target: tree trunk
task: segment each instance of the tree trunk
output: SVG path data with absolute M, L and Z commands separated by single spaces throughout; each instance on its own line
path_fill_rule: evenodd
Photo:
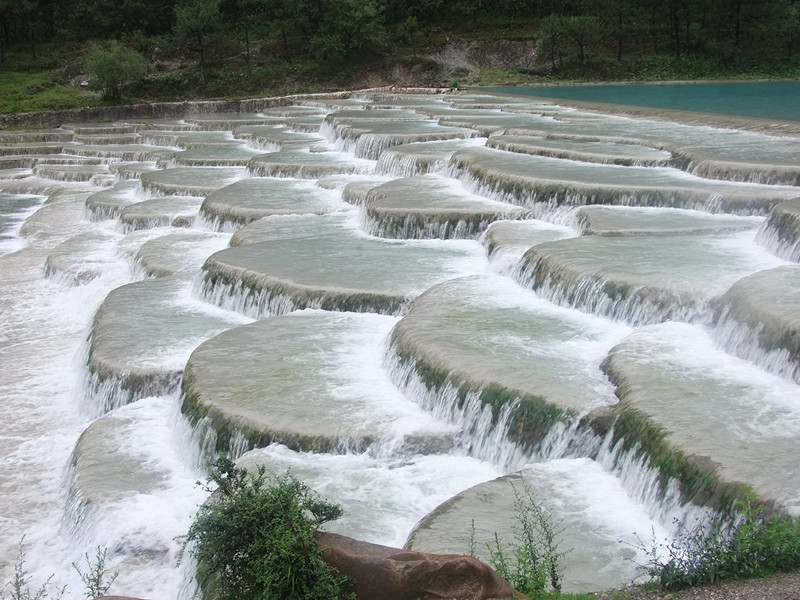
M 33 60 L 37 60 L 37 57 L 35 43 L 35 38 L 34 33 L 32 29 L 31 30 L 30 28 L 28 37 L 29 37 L 30 48 L 32 53 Z
M 669 23 L 676 57 L 680 57 L 681 52 L 680 41 L 680 27 L 678 9 L 676 4 L 676 0 L 670 0 L 668 7 L 669 9 Z
M 199 44 L 200 56 L 201 81 L 204 86 L 206 82 L 205 77 L 204 54 L 203 37 L 201 33 L 197 30 L 197 39 Z
M 248 78 L 252 75 L 251 66 L 251 60 L 249 38 L 249 29 L 248 22 L 245 16 L 245 33 L 246 55 L 246 61 Z
M 290 58 L 288 42 L 286 31 L 286 28 L 283 24 L 281 27 L 281 32 L 284 52 L 286 60 L 289 60 Z

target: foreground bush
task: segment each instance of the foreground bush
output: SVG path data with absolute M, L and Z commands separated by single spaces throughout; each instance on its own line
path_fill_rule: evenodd
M 768 576 L 778 572 L 792 571 L 800 568 L 800 519 L 769 517 L 755 501 L 754 497 L 748 496 L 746 500 L 738 502 L 735 507 L 738 516 L 731 526 L 718 518 L 683 531 L 676 539 L 662 543 L 653 542 L 648 547 L 641 543 L 640 548 L 645 550 L 648 556 L 648 562 L 640 567 L 649 578 L 668 591 L 704 584 L 713 584 L 725 579 L 738 579 Z
M 209 481 L 218 487 L 213 497 L 201 507 L 187 537 L 191 553 L 197 561 L 197 578 L 204 597 L 226 600 L 308 600 L 345 598 L 346 578 L 323 561 L 321 549 L 315 544 L 314 533 L 323 523 L 340 518 L 341 508 L 320 498 L 316 493 L 289 473 L 269 478 L 261 466 L 255 476 L 236 468 L 228 459 L 219 459 L 215 464 Z

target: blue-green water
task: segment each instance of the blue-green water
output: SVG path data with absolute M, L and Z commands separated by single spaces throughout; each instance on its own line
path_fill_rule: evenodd
M 494 92 L 518 95 L 608 103 L 729 115 L 796 121 L 800 121 L 800 80 L 786 81 L 704 83 L 654 84 L 569 85 L 490 88 Z

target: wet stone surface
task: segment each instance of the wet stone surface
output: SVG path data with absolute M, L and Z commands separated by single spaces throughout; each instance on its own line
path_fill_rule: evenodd
M 744 484 L 788 514 L 800 513 L 800 457 L 797 215 L 800 138 L 783 124 L 780 137 L 722 120 L 694 125 L 559 106 L 555 102 L 484 93 L 398 94 L 385 90 L 342 97 L 324 96 L 269 101 L 261 112 L 206 114 L 194 103 L 181 118 L 67 124 L 55 130 L 0 131 L 0 334 L 0 384 L 8 429 L 0 439 L 0 515 L 9 523 L 0 536 L 0 582 L 15 558 L 18 526 L 31 531 L 31 552 L 47 573 L 79 560 L 78 547 L 113 547 L 109 567 L 122 573 L 115 592 L 141 597 L 182 597 L 192 585 L 174 565 L 192 514 L 207 496 L 193 485 L 217 451 L 279 474 L 288 468 L 346 509 L 334 531 L 380 544 L 426 551 L 465 552 L 473 518 L 480 545 L 497 535 L 513 538 L 514 486 L 527 480 L 565 528 L 561 544 L 577 548 L 565 561 L 564 590 L 589 591 L 627 584 L 632 563 L 634 530 L 674 536 L 673 519 L 694 519 Z M 687 455 L 691 469 L 668 471 Z

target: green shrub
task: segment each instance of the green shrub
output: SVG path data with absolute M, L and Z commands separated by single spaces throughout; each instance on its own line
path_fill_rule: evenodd
M 0 588 L 0 600 L 61 600 L 66 592 L 66 585 L 58 588 L 53 582 L 55 575 L 51 575 L 38 587 L 31 588 L 32 577 L 26 568 L 27 556 L 23 535 L 18 544 L 17 558 L 14 567 L 14 575 L 12 579 Z M 89 554 L 85 553 L 86 568 L 85 572 L 77 563 L 72 563 L 73 568 L 77 571 L 84 585 L 84 597 L 90 600 L 106 595 L 119 573 L 107 574 L 106 569 L 106 563 L 107 549 L 97 546 L 95 560 L 90 559 Z
M 668 590 L 676 590 L 691 586 L 717 583 L 724 579 L 739 579 L 768 576 L 777 572 L 791 571 L 800 568 L 800 518 L 769 517 L 757 503 L 751 494 L 743 501 L 739 501 L 735 506 L 737 516 L 733 522 L 717 517 L 698 523 L 691 529 L 684 528 L 676 538 L 659 543 L 655 538 L 648 545 L 639 541 L 637 548 L 647 553 L 647 562 L 639 567 L 651 580 Z
M 514 505 L 514 522 L 513 533 L 515 542 L 510 557 L 496 531 L 492 542 L 486 544 L 492 567 L 517 590 L 533 598 L 538 598 L 547 595 L 549 591 L 559 594 L 561 590 L 562 570 L 560 562 L 567 552 L 559 550 L 559 538 L 563 530 L 562 522 L 553 520 L 552 515 L 546 508 L 527 483 L 523 482 L 520 490 L 512 484 L 515 498 Z M 470 540 L 470 554 L 475 556 L 475 528 L 473 522 Z
M 84 586 L 84 597 L 88 600 L 106 596 L 109 589 L 118 576 L 118 571 L 111 574 L 106 574 L 106 567 L 107 549 L 97 545 L 95 552 L 95 556 L 93 561 L 89 556 L 88 552 L 84 554 L 84 558 L 86 565 L 86 570 L 76 563 L 72 563 L 73 568 L 78 574 Z
M 190 551 L 197 561 L 197 578 L 204 597 L 222 600 L 311 600 L 344 598 L 347 579 L 323 561 L 321 550 L 314 541 L 314 533 L 323 523 L 340 518 L 341 508 L 320 498 L 316 493 L 289 473 L 268 478 L 262 466 L 254 476 L 235 467 L 230 460 L 222 458 L 216 461 L 206 488 L 213 482 L 217 487 L 215 494 L 200 508 L 187 536 Z
M 66 587 L 52 589 L 53 587 L 52 581 L 55 575 L 51 575 L 40 587 L 32 589 L 30 586 L 31 576 L 28 572 L 25 566 L 27 558 L 27 554 L 25 549 L 24 536 L 19 540 L 17 559 L 14 566 L 14 576 L 12 580 L 6 583 L 4 587 L 0 589 L 0 600 L 61 600 L 66 591 Z M 6 589 L 10 591 L 6 597 Z
M 108 50 L 96 46 L 88 55 L 84 63 L 84 67 L 91 76 L 89 87 L 102 93 L 103 99 L 115 102 L 121 101 L 121 86 L 140 79 L 145 75 L 146 65 L 142 56 L 137 52 L 123 46 L 117 42 L 113 42 Z

